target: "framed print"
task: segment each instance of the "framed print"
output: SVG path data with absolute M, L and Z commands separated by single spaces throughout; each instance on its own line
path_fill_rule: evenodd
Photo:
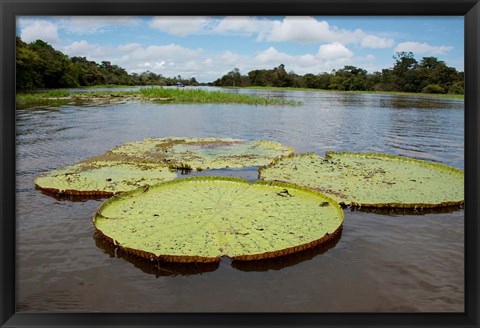
M 479 1 L 334 1 L 267 2 L 209 1 L 54 1 L 2 1 L 1 6 L 1 175 L 2 327 L 66 326 L 97 327 L 112 326 L 286 326 L 353 327 L 357 326 L 478 327 L 478 215 Z

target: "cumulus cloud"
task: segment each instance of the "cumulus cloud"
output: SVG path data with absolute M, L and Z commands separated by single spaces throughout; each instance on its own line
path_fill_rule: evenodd
M 278 51 L 273 46 L 257 54 L 253 60 L 249 65 L 244 65 L 247 67 L 253 67 L 250 69 L 258 69 L 258 67 L 269 69 L 284 63 L 288 71 L 293 70 L 296 74 L 318 73 L 343 67 L 343 66 L 352 64 L 354 59 L 353 54 L 349 49 L 338 43 L 331 43 L 333 44 L 322 45 L 316 54 L 311 54 L 293 55 Z
M 343 45 L 338 42 L 333 42 L 335 43 L 325 44 L 320 46 L 318 54 L 320 58 L 324 59 L 341 58 L 348 58 L 353 57 L 353 53 L 347 48 Z
M 254 34 L 258 34 L 258 38 L 264 38 L 267 31 L 271 30 L 272 21 L 267 19 L 260 19 L 255 17 L 241 16 L 233 16 L 231 17 L 226 17 L 220 20 L 216 26 L 212 30 L 213 33 L 218 34 L 230 34 L 237 35 L 250 36 Z
M 369 48 L 387 48 L 393 46 L 393 39 L 384 38 L 367 33 L 360 29 L 349 30 L 345 29 L 340 29 L 331 25 L 326 20 L 320 21 L 313 17 L 303 16 L 288 16 L 281 19 L 270 19 L 258 17 L 244 16 L 229 16 L 221 18 L 209 17 L 167 17 L 156 17 L 150 22 L 149 27 L 177 36 L 185 36 L 195 34 L 211 34 L 224 35 L 255 36 L 257 41 L 280 42 L 315 43 L 326 43 L 338 42 L 342 44 L 361 44 L 362 47 Z
M 197 16 L 193 17 L 173 16 L 158 16 L 153 18 L 148 27 L 155 29 L 163 31 L 173 35 L 179 36 L 183 37 L 192 34 L 199 34 L 204 33 L 204 31 L 211 21 L 208 17 L 201 17 Z
M 169 77 L 175 76 L 179 74 L 185 77 L 199 76 L 201 74 L 202 62 L 208 56 L 204 54 L 203 49 L 194 49 L 186 48 L 176 44 L 158 45 L 151 45 L 144 47 L 134 43 L 117 47 L 118 57 L 111 62 L 125 68 L 128 72 L 141 73 L 147 70 Z M 193 69 L 197 66 L 197 70 Z
M 134 51 L 140 49 L 141 49 L 141 45 L 137 43 L 127 43 L 129 44 L 124 44 L 117 47 L 117 50 L 123 52 L 127 52 Z
M 451 46 L 432 46 L 427 43 L 411 42 L 404 42 L 398 44 L 395 48 L 395 52 L 410 52 L 421 55 L 427 54 L 438 55 L 443 55 L 454 48 Z
M 272 26 L 271 30 L 266 37 L 266 41 L 293 41 L 301 43 L 330 42 L 339 42 L 343 44 L 358 42 L 358 40 L 365 34 L 361 29 L 351 30 L 338 29 L 325 21 L 319 21 L 313 17 L 305 17 L 286 17 L 281 21 L 272 21 Z
M 51 44 L 55 44 L 59 42 L 58 30 L 56 25 L 50 22 L 45 20 L 32 19 L 19 19 L 20 31 L 20 36 L 23 41 L 29 43 L 38 40 L 42 40 Z
M 98 62 L 109 60 L 107 58 L 111 57 L 111 54 L 114 53 L 112 46 L 103 46 L 96 44 L 91 44 L 84 40 L 76 41 L 70 44 L 63 47 L 61 51 L 71 57 L 77 56 L 80 57 L 84 57 L 90 60 Z
M 367 35 L 362 39 L 361 43 L 361 47 L 366 48 L 380 49 L 381 48 L 389 48 L 393 46 L 394 41 L 393 39 L 383 38 L 372 35 Z
M 393 46 L 395 40 L 388 38 L 383 38 L 366 32 L 360 29 L 349 30 L 345 29 L 340 29 L 331 25 L 326 21 L 320 21 L 313 17 L 303 16 L 299 17 L 293 16 L 289 16 L 279 20 L 264 19 L 255 17 L 224 17 L 212 31 L 221 34 L 233 34 L 249 36 L 257 34 L 257 41 L 282 42 L 315 43 L 319 43 L 326 42 L 330 43 L 337 42 L 341 44 L 359 44 L 365 48 L 388 48 Z

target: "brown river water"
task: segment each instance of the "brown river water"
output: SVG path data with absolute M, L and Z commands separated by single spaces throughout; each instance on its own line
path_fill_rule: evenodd
M 398 96 L 294 91 L 226 90 L 300 100 L 305 104 L 299 107 L 228 105 L 174 105 L 134 102 L 107 105 L 47 107 L 17 109 L 16 122 L 16 232 L 16 304 L 18 312 L 358 312 L 464 312 L 464 209 L 430 212 L 345 210 L 345 220 L 341 237 L 320 247 L 274 260 L 247 263 L 233 262 L 227 258 L 215 265 L 180 265 L 152 263 L 124 254 L 95 237 L 92 221 L 93 214 L 105 199 L 80 199 L 56 198 L 35 189 L 33 181 L 38 174 L 96 155 L 125 142 L 151 137 L 225 137 L 274 140 L 296 148 L 298 152 L 315 152 L 322 156 L 327 150 L 384 152 L 444 163 L 462 169 L 464 165 L 464 100 Z M 204 171 L 200 174 L 239 176 L 252 181 L 257 178 L 256 167 L 240 170 Z

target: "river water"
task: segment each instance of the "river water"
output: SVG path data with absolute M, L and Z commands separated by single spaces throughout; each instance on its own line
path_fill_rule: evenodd
M 328 150 L 385 152 L 438 162 L 464 169 L 464 100 L 322 92 L 248 90 L 230 89 L 225 92 L 238 92 L 300 100 L 305 105 L 297 107 L 229 105 L 174 105 L 137 102 L 104 105 L 48 107 L 17 109 L 16 122 L 17 189 L 16 198 L 16 301 L 17 311 L 40 312 L 437 312 L 464 312 L 464 210 L 413 213 L 402 211 L 359 211 L 346 208 L 342 237 L 320 248 L 274 260 L 245 264 L 224 259 L 217 265 L 176 265 L 154 264 L 123 254 L 95 237 L 92 222 L 93 214 L 105 199 L 77 200 L 50 197 L 34 188 L 34 177 L 44 172 L 96 155 L 125 142 L 151 137 L 224 137 L 273 140 L 293 147 L 299 152 L 315 152 L 322 156 Z M 201 174 L 233 175 L 255 181 L 257 174 L 255 167 L 242 170 L 205 172 Z

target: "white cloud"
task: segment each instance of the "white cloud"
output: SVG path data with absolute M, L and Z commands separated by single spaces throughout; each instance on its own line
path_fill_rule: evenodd
M 311 17 L 287 17 L 282 21 L 274 21 L 271 31 L 267 37 L 267 41 L 285 41 L 308 42 L 312 42 L 329 40 L 329 37 L 327 36 L 329 27 L 327 22 L 319 22 L 315 19 Z
M 117 47 L 117 50 L 120 51 L 125 52 L 129 52 L 141 49 L 141 45 L 137 43 L 127 43 L 129 44 L 124 44 Z
M 382 38 L 372 35 L 368 35 L 363 38 L 361 42 L 361 46 L 364 48 L 372 48 L 376 49 L 385 48 L 389 48 L 393 46 L 394 40 L 392 39 Z
M 201 17 L 197 16 L 193 17 L 173 16 L 159 16 L 153 18 L 149 25 L 150 28 L 157 29 L 168 33 L 174 35 L 183 37 L 192 34 L 200 34 L 204 32 L 204 30 L 211 21 L 208 17 Z
M 325 59 L 344 58 L 348 58 L 353 57 L 353 53 L 347 48 L 343 45 L 338 42 L 333 42 L 335 43 L 325 44 L 320 46 L 318 54 L 320 58 Z
M 289 16 L 279 20 L 263 19 L 255 17 L 226 17 L 219 21 L 217 26 L 212 31 L 218 34 L 230 34 L 248 36 L 257 34 L 257 41 L 282 42 L 313 43 L 321 43 L 326 42 L 330 43 L 337 42 L 341 44 L 359 44 L 365 48 L 387 48 L 393 46 L 394 40 L 390 38 L 383 38 L 366 32 L 360 29 L 349 30 L 345 29 L 340 29 L 331 25 L 326 20 L 320 21 L 313 17 L 301 16 Z
M 343 44 L 357 43 L 368 34 L 360 29 L 351 30 L 339 29 L 335 26 L 331 26 L 327 21 L 319 21 L 313 17 L 301 17 L 286 17 L 281 21 L 273 21 L 271 29 L 265 38 L 268 41 L 274 41 L 278 42 L 291 41 L 302 43 L 333 42 L 338 42 Z
M 443 55 L 454 48 L 451 46 L 432 46 L 427 43 L 411 42 L 404 42 L 398 44 L 395 49 L 395 52 L 411 52 L 415 54 L 424 55 L 424 54 Z
M 260 19 L 255 17 L 241 16 L 232 16 L 230 17 L 226 17 L 219 21 L 217 25 L 211 31 L 216 34 L 228 34 L 248 36 L 255 34 L 257 34 L 263 39 L 265 32 L 270 30 L 273 22 L 270 20 L 264 19 Z
M 129 53 L 131 59 L 136 60 L 148 60 L 152 61 L 163 60 L 188 59 L 194 58 L 198 56 L 202 51 L 201 49 L 194 50 L 187 48 L 174 44 L 168 45 L 151 45 L 145 48 L 138 48 Z
M 273 65 L 277 65 L 284 62 L 289 62 L 293 56 L 282 53 L 278 51 L 273 47 L 271 47 L 266 50 L 259 53 L 255 58 L 256 62 L 263 64 Z
M 20 31 L 20 36 L 23 41 L 29 43 L 38 40 L 42 40 L 51 44 L 55 44 L 59 42 L 59 39 L 57 26 L 50 22 L 45 20 L 32 19 L 20 19 L 19 22 L 21 33 Z
M 95 62 L 100 63 L 103 61 L 110 61 L 111 54 L 115 52 L 111 46 L 103 46 L 96 44 L 91 44 L 84 40 L 76 41 L 70 44 L 65 46 L 61 50 L 65 54 L 71 57 L 77 56 L 80 57 L 84 57 Z
M 322 72 L 340 68 L 353 63 L 353 54 L 349 49 L 338 43 L 333 43 L 326 45 L 322 45 L 316 54 L 291 55 L 286 53 L 280 52 L 273 47 L 259 53 L 257 55 L 254 59 L 245 65 L 248 70 L 262 68 L 270 69 L 279 65 L 280 64 L 285 64 L 287 71 L 293 71 L 298 74 L 314 73 L 315 74 Z
M 341 68 L 346 65 L 354 65 L 358 63 L 372 61 L 374 56 L 360 57 L 354 57 L 353 52 L 346 47 L 337 42 L 320 46 L 317 53 L 307 53 L 296 55 L 283 52 L 271 47 L 259 52 L 255 55 L 242 55 L 230 50 L 215 52 L 207 52 L 202 49 L 191 49 L 175 44 L 142 46 L 135 43 L 124 44 L 116 47 L 103 46 L 82 40 L 74 42 L 62 49 L 68 56 L 81 56 L 97 62 L 107 61 L 124 68 L 130 73 L 141 73 L 147 70 L 168 77 L 180 75 L 184 78 L 196 77 L 199 82 L 211 82 L 222 76 L 236 67 L 240 69 L 241 73 L 246 74 L 253 69 L 271 69 L 281 64 L 285 65 L 287 71 L 293 71 L 298 74 L 328 72 L 334 69 Z

